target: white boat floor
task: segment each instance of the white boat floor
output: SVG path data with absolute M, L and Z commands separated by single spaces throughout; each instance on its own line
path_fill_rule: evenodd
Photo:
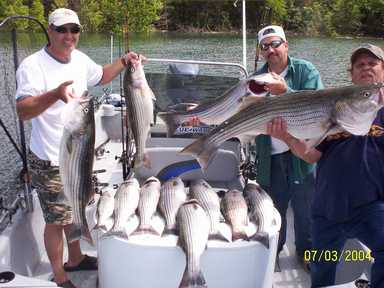
M 287 212 L 287 241 L 285 246 L 280 254 L 280 264 L 281 272 L 275 272 L 273 278 L 273 287 L 276 288 L 284 287 L 285 288 L 309 288 L 311 284 L 310 278 L 310 274 L 305 271 L 299 263 L 296 256 L 295 249 L 294 241 L 293 218 L 293 213 L 290 207 Z

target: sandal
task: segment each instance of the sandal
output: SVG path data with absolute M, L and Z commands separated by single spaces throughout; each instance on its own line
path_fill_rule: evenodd
M 69 272 L 79 271 L 84 270 L 97 270 L 98 268 L 98 264 L 97 259 L 98 258 L 86 255 L 85 255 L 82 261 L 76 266 L 68 266 L 66 262 L 64 265 L 64 271 Z

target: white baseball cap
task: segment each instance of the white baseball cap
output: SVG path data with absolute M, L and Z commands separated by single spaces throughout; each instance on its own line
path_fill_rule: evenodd
M 275 25 L 271 25 L 265 27 L 258 32 L 258 43 L 260 44 L 262 40 L 268 37 L 274 36 L 278 36 L 279 37 L 284 41 L 286 42 L 286 39 L 284 31 L 282 27 L 280 26 Z
M 60 26 L 70 23 L 76 24 L 80 26 L 80 22 L 77 14 L 72 10 L 65 8 L 59 8 L 55 10 L 49 15 L 48 22 L 49 25 Z

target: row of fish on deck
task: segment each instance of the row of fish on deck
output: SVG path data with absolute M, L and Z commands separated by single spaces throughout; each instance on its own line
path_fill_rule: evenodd
M 96 227 L 108 231 L 107 235 L 116 235 L 128 239 L 131 235 L 144 234 L 149 234 L 161 236 L 172 234 L 179 235 L 184 232 L 183 223 L 178 222 L 181 207 L 192 205 L 198 210 L 205 211 L 207 218 L 203 221 L 199 221 L 200 226 L 207 222 L 209 239 L 229 242 L 241 239 L 246 240 L 261 240 L 268 248 L 268 233 L 272 226 L 276 226 L 273 202 L 267 193 L 254 183 L 247 184 L 243 192 L 236 189 L 221 193 L 222 200 L 215 191 L 204 179 L 194 180 L 190 183 L 190 187 L 186 188 L 181 178 L 177 177 L 172 178 L 161 185 L 159 180 L 154 177 L 150 177 L 140 186 L 138 181 L 134 178 L 124 181 L 117 190 L 115 195 L 109 191 L 102 193 L 98 206 Z M 155 217 L 162 218 L 162 224 L 156 223 Z M 126 227 L 128 221 L 134 221 L 130 229 Z
M 178 177 L 172 178 L 162 184 L 156 177 L 150 177 L 140 186 L 138 181 L 134 177 L 123 182 L 114 194 L 108 191 L 102 194 L 98 203 L 96 228 L 108 231 L 100 238 L 115 236 L 129 239 L 139 235 L 162 237 L 173 235 L 178 235 L 178 244 L 186 254 L 186 266 L 180 287 L 193 287 L 191 285 L 205 285 L 205 280 L 200 268 L 200 258 L 207 246 L 208 240 L 222 241 L 226 243 L 239 240 L 260 241 L 268 250 L 269 246 L 269 233 L 273 231 L 273 226 L 279 226 L 273 202 L 267 193 L 254 183 L 247 184 L 244 191 L 232 190 L 222 193 L 221 200 L 218 194 L 205 180 L 201 179 L 192 181 L 188 190 L 184 185 L 182 179 Z M 146 238 L 140 238 L 143 245 Z

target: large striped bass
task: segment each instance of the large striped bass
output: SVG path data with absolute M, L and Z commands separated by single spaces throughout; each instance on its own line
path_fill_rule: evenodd
M 360 86 L 353 85 L 344 87 L 319 90 L 301 91 L 282 95 L 259 98 L 253 103 L 228 119 L 220 125 L 182 150 L 181 154 L 190 154 L 196 157 L 202 168 L 206 169 L 221 143 L 231 138 L 246 135 L 254 135 L 265 134 L 267 123 L 276 117 L 280 117 L 286 121 L 288 132 L 293 136 L 299 139 L 311 139 L 312 146 L 318 143 L 328 135 L 334 134 L 345 131 L 355 135 L 364 135 L 368 132 L 377 112 L 384 104 L 383 83 Z
M 177 221 L 179 229 L 179 244 L 185 253 L 186 257 L 186 267 L 179 288 L 200 288 L 207 287 L 206 282 L 202 273 L 200 265 L 200 258 L 206 248 L 210 226 L 209 219 L 203 208 L 198 204 L 197 200 L 193 199 L 186 202 L 179 208 L 177 215 Z
M 85 209 L 94 195 L 94 189 L 92 181 L 92 173 L 94 157 L 95 133 L 94 104 L 92 98 L 84 94 L 82 98 L 70 101 L 63 110 L 62 116 L 64 128 L 60 146 L 59 163 L 60 174 L 64 189 L 64 194 L 70 202 L 72 209 L 73 220 L 68 237 L 68 241 L 71 242 L 82 238 L 92 244 L 93 242 L 90 234 L 88 225 L 85 214 Z
M 135 143 L 136 151 L 134 163 L 134 167 L 144 166 L 148 167 L 150 166 L 150 162 L 145 152 L 145 146 L 150 130 L 150 126 L 153 121 L 153 112 L 154 108 L 153 101 L 155 98 L 154 94 L 148 85 L 145 75 L 142 63 L 142 57 L 139 55 L 139 60 L 128 65 L 125 71 L 123 85 L 127 101 L 127 111 L 129 119 L 130 128 L 132 132 Z
M 202 123 L 209 125 L 219 125 L 224 121 L 233 115 L 241 109 L 244 98 L 263 97 L 268 93 L 264 89 L 264 85 L 267 83 L 273 82 L 274 80 L 270 73 L 265 73 L 258 75 L 249 77 L 239 81 L 239 83 L 232 87 L 215 100 L 202 103 L 192 110 L 186 111 L 162 112 L 157 115 L 167 124 L 168 134 L 173 135 L 177 127 L 193 118 L 197 118 Z

